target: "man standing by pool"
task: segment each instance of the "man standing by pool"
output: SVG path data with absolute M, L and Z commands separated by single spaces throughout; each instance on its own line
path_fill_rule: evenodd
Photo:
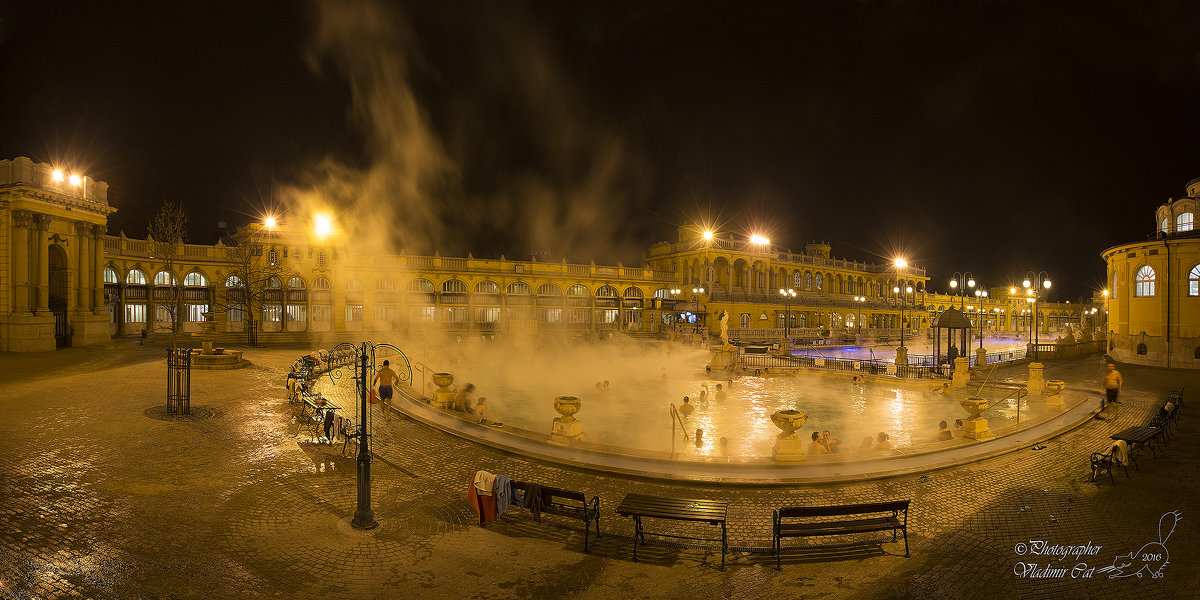
M 1104 384 L 1106 389 L 1107 401 L 1111 403 L 1122 404 L 1117 398 L 1120 389 L 1123 385 L 1123 378 L 1118 370 L 1116 370 L 1114 363 L 1108 362 L 1106 366 L 1107 371 L 1104 376 Z
M 398 380 L 397 374 L 390 368 L 388 360 L 384 360 L 383 365 L 377 372 L 372 381 L 372 387 L 377 381 L 379 384 L 378 391 L 384 414 L 385 420 L 390 420 L 390 401 L 393 395 L 392 385 Z

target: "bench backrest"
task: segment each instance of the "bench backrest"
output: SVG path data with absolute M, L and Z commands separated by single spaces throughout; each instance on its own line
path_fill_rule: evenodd
M 832 516 L 899 511 L 907 511 L 911 501 L 907 500 L 834 506 L 784 507 L 778 509 L 779 517 L 809 517 Z
M 586 504 L 585 495 L 581 492 L 571 491 L 542 485 L 540 489 L 543 501 L 547 503 L 552 502 L 554 498 L 560 498 L 577 501 L 582 505 Z M 511 487 L 514 489 L 525 491 L 529 483 L 515 480 L 511 482 Z

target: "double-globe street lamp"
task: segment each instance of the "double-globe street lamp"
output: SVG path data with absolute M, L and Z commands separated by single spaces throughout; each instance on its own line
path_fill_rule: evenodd
M 1034 306 L 1032 325 L 1034 336 L 1034 361 L 1038 362 L 1038 337 L 1039 332 L 1038 311 L 1038 303 L 1041 293 L 1042 288 L 1048 290 L 1051 286 L 1051 281 L 1048 275 L 1044 270 L 1036 273 L 1031 271 L 1027 273 L 1022 285 L 1026 290 L 1027 295 Z
M 960 310 L 965 311 L 965 294 L 967 293 L 963 286 L 974 289 L 976 285 L 976 281 L 970 272 L 955 272 L 952 277 L 949 283 L 950 287 L 956 291 L 960 297 Z M 959 284 L 963 279 L 966 283 Z
M 900 296 L 901 316 L 900 324 L 901 342 L 900 347 L 904 349 L 905 345 L 904 343 L 905 323 L 904 314 L 908 296 L 913 294 L 915 298 L 914 290 L 912 286 L 906 286 L 902 295 L 902 291 L 900 287 L 897 286 L 893 288 L 893 292 Z
M 790 341 L 790 316 L 789 301 L 797 296 L 796 292 L 792 288 L 782 289 L 779 290 L 780 295 L 783 297 L 785 310 L 784 314 L 785 334 L 785 339 Z
M 979 308 L 977 313 L 977 317 L 979 321 L 979 347 L 983 348 L 983 343 L 984 326 L 986 315 L 983 305 L 983 299 L 988 297 L 989 294 L 987 290 L 976 290 L 975 293 L 979 303 Z

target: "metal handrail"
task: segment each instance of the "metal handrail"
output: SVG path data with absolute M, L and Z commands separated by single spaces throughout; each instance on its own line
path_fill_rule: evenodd
M 671 442 L 672 446 L 671 452 L 672 456 L 675 454 L 675 426 L 677 422 L 685 440 L 690 440 L 685 427 L 673 402 L 669 406 L 669 412 L 671 416 L 672 430 Z

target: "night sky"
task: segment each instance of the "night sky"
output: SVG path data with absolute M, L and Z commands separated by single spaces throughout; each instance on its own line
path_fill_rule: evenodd
M 111 232 L 143 237 L 148 218 L 164 200 L 181 199 L 192 217 L 192 242 L 210 243 L 220 215 L 234 225 L 286 207 L 297 188 L 324 194 L 346 220 L 381 209 L 406 251 L 520 258 L 544 251 L 571 261 L 636 264 L 650 242 L 674 239 L 676 225 L 700 220 L 741 236 L 756 230 L 797 251 L 814 238 L 831 242 L 836 256 L 882 263 L 898 252 L 928 270 L 938 291 L 954 271 L 970 270 L 986 285 L 1008 285 L 1029 270 L 1046 270 L 1055 282 L 1053 298 L 1075 300 L 1104 285 L 1103 249 L 1154 234 L 1153 210 L 1200 174 L 1200 3 L 1190 2 L 604 2 L 319 2 L 265 1 L 161 3 L 9 1 L 0 6 L 0 154 L 72 166 L 110 184 Z M 330 183 L 331 173 L 362 181 Z

